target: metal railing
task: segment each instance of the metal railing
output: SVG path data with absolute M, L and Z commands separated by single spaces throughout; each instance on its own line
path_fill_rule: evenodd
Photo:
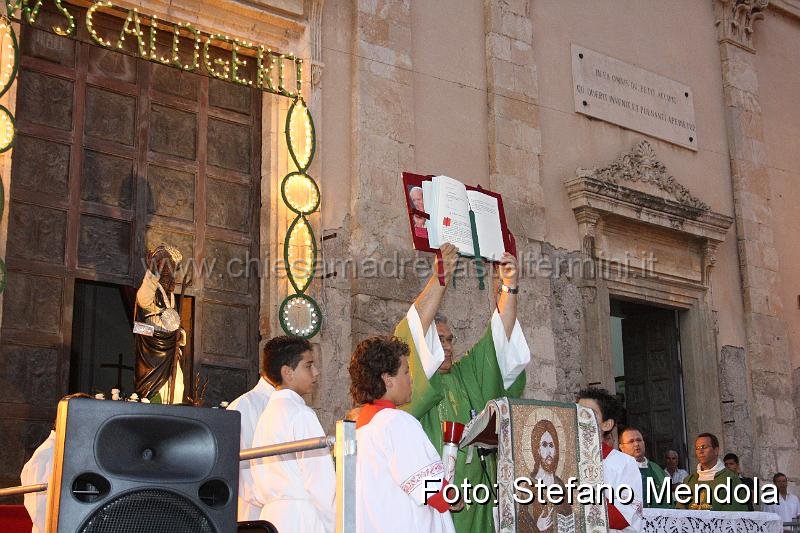
M 242 450 L 240 454 L 240 461 L 246 461 L 288 453 L 293 453 L 317 449 L 333 448 L 336 467 L 336 494 L 335 498 L 336 516 L 336 533 L 349 533 L 355 531 L 355 471 L 356 451 L 355 422 L 339 420 L 336 424 L 336 435 L 301 440 L 261 447 Z M 47 491 L 47 484 L 38 484 L 0 489 L 0 497 Z
M 349 533 L 355 531 L 355 469 L 356 451 L 355 422 L 341 420 L 336 423 L 336 436 L 329 436 L 295 441 L 256 448 L 247 449 L 240 451 L 240 461 L 250 460 L 288 453 L 292 453 L 325 448 L 333 448 L 336 466 L 336 493 L 335 497 L 336 517 L 336 533 Z

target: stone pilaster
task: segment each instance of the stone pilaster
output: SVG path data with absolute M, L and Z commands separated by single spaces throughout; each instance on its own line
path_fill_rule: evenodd
M 518 255 L 523 271 L 518 313 L 535 358 L 528 370 L 528 385 L 525 396 L 546 399 L 554 398 L 558 390 L 561 394 L 560 399 L 571 398 L 573 391 L 564 390 L 565 370 L 556 364 L 556 359 L 551 307 L 553 288 L 546 272 L 537 274 L 530 267 L 540 263 L 545 234 L 544 197 L 540 176 L 541 133 L 537 105 L 539 93 L 533 46 L 532 6 L 530 0 L 485 0 L 485 34 L 486 44 L 489 170 L 491 188 L 503 195 L 506 217 L 517 242 Z
M 422 285 L 414 273 L 405 271 L 402 264 L 413 256 L 409 241 L 408 226 L 401 182 L 401 171 L 415 171 L 414 140 L 411 4 L 408 0 L 359 0 L 354 3 L 353 21 L 352 160 L 351 211 L 348 254 L 355 271 L 351 276 L 351 348 L 368 335 L 391 333 Z
M 755 448 L 752 467 L 759 476 L 770 476 L 780 469 L 795 479 L 799 474 L 796 461 L 790 459 L 797 449 L 794 435 L 796 416 L 792 400 L 792 379 L 786 326 L 783 320 L 783 306 L 780 296 L 780 274 L 772 227 L 771 194 L 757 74 L 755 66 L 756 54 L 753 41 L 754 23 L 762 17 L 769 0 L 714 0 L 722 65 L 722 74 L 734 199 L 734 204 L 747 340 L 746 355 L 752 394 L 750 421 L 745 417 L 733 416 L 735 426 L 753 424 L 753 428 L 734 429 L 731 434 L 756 434 L 760 440 Z M 735 448 L 736 443 L 728 443 L 728 448 Z

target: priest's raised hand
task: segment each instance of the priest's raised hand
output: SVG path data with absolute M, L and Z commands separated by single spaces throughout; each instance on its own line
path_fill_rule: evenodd
M 489 400 L 502 396 L 519 397 L 525 385 L 525 368 L 530 360 L 530 351 L 517 319 L 518 277 L 517 260 L 510 253 L 502 256 L 499 270 L 501 286 L 496 309 L 490 316 L 486 311 L 488 323 L 480 339 L 460 357 L 454 353 L 454 336 L 446 318 L 440 311 L 450 281 L 456 268 L 458 249 L 450 244 L 443 244 L 436 269 L 396 329 L 394 334 L 407 342 L 410 348 L 409 360 L 412 379 L 412 400 L 402 408 L 419 419 L 432 444 L 442 453 L 442 420 L 466 423 L 486 406 Z M 455 484 L 460 485 L 465 478 L 472 484 L 485 484 L 492 489 L 496 480 L 496 462 L 494 456 L 476 457 L 468 464 L 466 451 L 458 450 Z M 461 533 L 493 530 L 492 504 L 479 505 L 472 503 L 453 515 L 456 530 Z M 444 286 L 439 281 L 438 271 L 443 272 Z

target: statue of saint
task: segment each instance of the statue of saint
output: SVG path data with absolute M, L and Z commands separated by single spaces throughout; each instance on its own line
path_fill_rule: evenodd
M 135 384 L 138 395 L 156 403 L 182 403 L 184 399 L 184 382 L 181 358 L 182 354 L 181 347 L 186 346 L 186 332 L 181 326 L 179 310 L 176 306 L 174 290 L 176 284 L 175 277 L 182 260 L 182 255 L 176 248 L 162 244 L 147 254 L 146 261 L 148 267 L 136 296 L 135 320 L 152 327 L 152 335 L 148 335 L 149 331 L 135 335 L 136 347 Z M 180 295 L 186 286 L 186 277 Z

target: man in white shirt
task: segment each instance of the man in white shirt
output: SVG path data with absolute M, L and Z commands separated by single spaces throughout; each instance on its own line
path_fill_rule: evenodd
M 266 376 L 265 366 L 266 348 L 262 352 L 260 377 L 258 382 L 254 388 L 235 399 L 227 408 L 241 412 L 241 422 L 240 449 L 252 448 L 256 425 L 270 398 L 275 389 Z M 258 520 L 263 504 L 257 500 L 253 490 L 253 483 L 251 461 L 241 461 L 240 466 L 238 501 L 238 521 L 249 521 Z
M 682 483 L 689 475 L 687 471 L 679 467 L 679 456 L 677 452 L 673 450 L 668 450 L 665 454 L 665 471 L 670 477 L 673 486 Z
M 778 514 L 784 523 L 800 520 L 800 499 L 795 495 L 788 492 L 788 478 L 783 473 L 776 473 L 773 477 L 773 482 L 778 488 L 778 504 L 762 504 L 762 511 Z M 790 527 L 784 529 L 785 532 L 790 532 L 794 530 Z

